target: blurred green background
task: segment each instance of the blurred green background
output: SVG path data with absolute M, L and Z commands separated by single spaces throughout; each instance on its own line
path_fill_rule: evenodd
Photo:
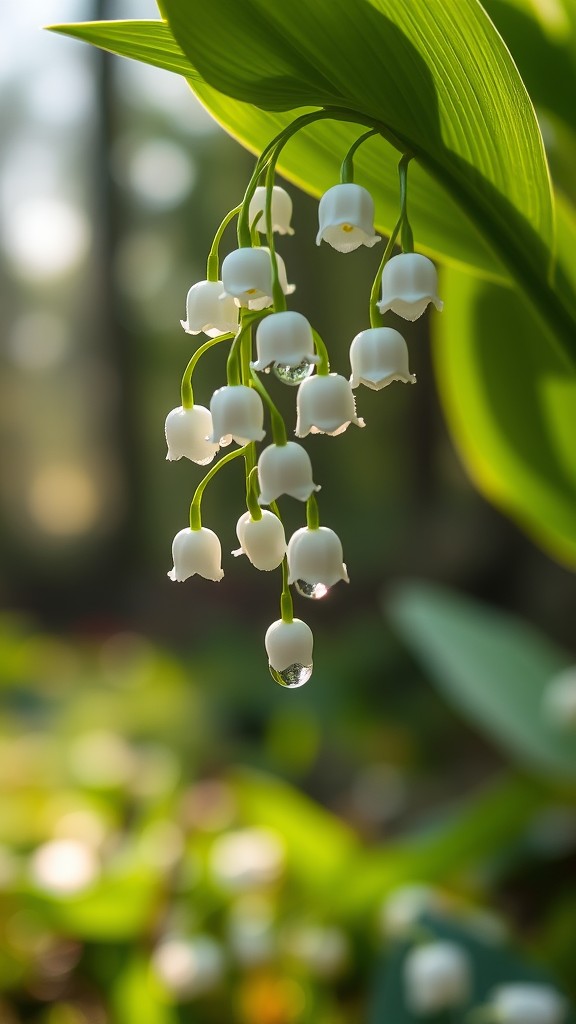
M 458 655 L 458 614 L 442 591 L 406 587 L 406 580 L 422 578 L 471 595 L 525 620 L 526 635 L 546 634 L 555 651 L 516 665 L 519 640 L 482 670 L 494 633 L 481 634 L 475 658 L 479 690 L 533 668 L 537 692 L 574 654 L 574 583 L 570 571 L 553 562 L 473 491 L 443 426 L 432 375 L 426 322 L 407 326 L 407 338 L 419 386 L 357 395 L 366 430 L 309 440 L 324 521 L 341 536 L 352 584 L 335 588 L 326 601 L 296 609 L 315 631 L 315 671 L 309 686 L 290 694 L 268 676 L 262 634 L 277 614 L 278 579 L 230 556 L 244 499 L 240 469 L 233 465 L 214 481 L 204 499 L 204 521 L 221 537 L 226 577 L 219 586 L 197 578 L 179 588 L 167 580 L 172 536 L 184 525 L 198 469 L 165 461 L 164 417 L 179 401 L 179 380 L 192 348 L 179 323 L 189 285 L 204 276 L 204 260 L 221 216 L 241 198 L 254 160 L 218 129 L 175 75 L 110 57 L 40 30 L 48 22 L 157 15 L 153 1 L 37 0 L 2 11 L 0 199 L 2 327 L 0 397 L 0 1023 L 61 1024 L 213 1022 L 349 1024 L 413 1019 L 390 1011 L 392 957 L 381 957 L 397 941 L 383 902 L 400 885 L 425 885 L 416 904 L 491 963 L 475 1001 L 486 997 L 507 937 L 565 987 L 573 984 L 576 825 L 571 744 L 558 765 L 530 721 L 524 747 L 506 729 L 516 707 L 478 710 L 441 683 L 453 673 L 458 694 L 469 646 Z M 325 336 L 336 372 L 347 373 L 349 340 L 366 324 L 366 297 L 378 257 L 367 250 L 348 258 L 314 245 L 317 203 L 293 190 L 295 236 L 279 243 L 301 310 Z M 196 398 L 205 403 L 223 379 L 224 358 L 216 349 L 195 373 Z M 288 531 L 302 525 L 302 508 L 286 507 Z M 291 422 L 294 393 L 274 392 Z M 515 959 L 508 969 L 514 980 L 533 970 Z

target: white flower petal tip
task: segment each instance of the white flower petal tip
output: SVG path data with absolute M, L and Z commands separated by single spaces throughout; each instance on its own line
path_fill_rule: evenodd
M 527 982 L 518 982 L 500 986 L 495 989 L 488 1004 L 499 1024 L 563 1024 L 568 1014 L 568 1005 L 566 999 L 549 985 Z
M 279 567 L 286 552 L 286 542 L 284 528 L 281 522 L 275 514 L 267 510 L 263 510 L 261 519 L 257 520 L 252 519 L 250 512 L 245 512 L 239 519 L 236 527 L 236 531 L 241 547 L 232 553 L 235 555 L 246 554 L 249 560 L 255 568 L 265 571 L 270 571 Z
M 408 350 L 405 340 L 398 331 L 387 327 L 379 327 L 365 330 L 356 335 L 351 344 L 350 351 L 350 358 L 352 373 L 350 384 L 353 389 L 362 384 L 373 390 L 379 390 L 393 382 L 416 383 L 416 376 L 410 372 Z
M 283 235 L 293 235 L 294 231 L 290 225 L 293 206 L 290 195 L 280 186 L 273 186 L 271 209 L 272 225 L 273 231 Z M 256 217 L 261 214 L 257 224 L 257 230 L 261 233 L 266 233 L 266 204 L 267 188 L 259 185 L 256 189 L 249 206 L 249 222 L 251 226 Z
M 186 332 L 193 335 L 203 332 L 210 337 L 216 337 L 225 333 L 236 333 L 238 325 L 238 311 L 232 296 L 223 293 L 223 282 L 202 281 L 195 284 L 189 289 L 186 302 L 187 319 L 179 321 Z
M 289 578 L 290 585 L 300 580 L 312 585 L 321 584 L 327 590 L 340 580 L 350 582 L 343 559 L 342 545 L 336 533 L 327 527 L 321 527 L 314 529 L 303 527 L 293 534 L 288 544 L 287 554 Z
M 427 257 L 417 253 L 402 253 L 387 261 L 382 274 L 382 297 L 378 305 L 381 314 L 389 310 L 409 321 L 414 321 L 421 316 L 429 304 L 433 303 L 438 311 L 442 311 L 443 305 L 437 294 L 438 283 L 436 267 Z
M 199 465 L 208 465 L 213 459 L 219 448 L 219 444 L 208 441 L 207 437 L 212 431 L 212 418 L 209 410 L 202 406 L 196 405 L 189 409 L 181 407 L 175 408 L 168 414 L 165 424 L 165 433 L 168 450 L 166 457 L 167 461 L 175 461 L 184 457 Z
M 454 942 L 438 940 L 414 948 L 408 953 L 404 962 L 404 983 L 407 1003 L 412 1012 L 418 1016 L 434 1015 L 448 1009 L 462 1006 L 469 998 L 471 987 L 471 970 L 470 959 L 465 949 Z
M 374 202 L 369 192 L 361 186 L 351 183 L 334 185 L 321 198 L 319 206 L 319 229 L 316 239 L 317 246 L 324 240 L 341 253 L 352 251 L 363 245 L 371 247 L 381 240 L 374 230 Z
M 556 729 L 568 732 L 576 732 L 576 666 L 572 665 L 565 669 L 549 680 L 544 689 L 542 699 L 542 708 L 543 714 L 549 724 Z
M 270 625 L 265 635 L 265 645 L 271 670 L 275 673 L 275 678 L 283 685 L 289 688 L 296 688 L 306 683 L 312 674 L 313 660 L 313 635 L 309 627 L 302 620 L 294 619 L 289 623 L 279 620 Z
M 221 443 L 229 434 L 238 445 L 243 445 L 251 441 L 261 441 L 266 434 L 263 428 L 264 412 L 261 398 L 255 390 L 243 385 L 227 385 L 214 392 L 210 404 L 210 410 L 213 425 L 212 434 L 208 439 L 211 443 Z
M 217 535 L 211 530 L 204 528 L 196 531 L 186 527 L 175 536 L 172 547 L 174 566 L 167 574 L 172 581 L 181 582 L 197 574 L 209 580 L 217 582 L 222 579 L 224 573 L 221 567 L 221 546 Z
M 349 381 L 340 375 L 332 373 L 328 375 L 315 375 L 303 381 L 299 387 L 297 397 L 297 423 L 295 432 L 297 437 L 304 437 L 311 433 L 324 433 L 335 436 L 345 431 L 351 423 L 359 427 L 365 427 L 364 420 L 357 416 L 354 396 Z
M 290 441 L 285 445 L 270 445 L 261 452 L 258 462 L 258 475 L 260 490 L 259 505 L 269 504 L 284 493 L 298 500 L 306 501 L 314 491 L 318 491 L 321 487 L 313 482 L 312 467 L 309 455 L 303 447 L 295 442 Z
M 308 320 L 297 311 L 284 311 L 271 314 L 259 323 L 256 332 L 257 361 L 251 363 L 251 367 L 259 371 L 265 370 L 272 365 L 280 365 L 294 367 L 304 362 L 315 364 L 319 362 L 319 357 L 315 352 L 312 329 Z

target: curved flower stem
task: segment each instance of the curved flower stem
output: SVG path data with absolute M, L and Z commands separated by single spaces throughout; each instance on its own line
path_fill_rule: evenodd
M 251 385 L 259 394 L 267 406 L 270 414 L 272 432 L 274 445 L 285 446 L 287 442 L 286 427 L 282 416 L 263 385 L 260 380 L 255 370 L 251 368 Z
M 320 358 L 316 371 L 319 376 L 327 376 L 330 371 L 329 357 L 327 348 L 318 332 L 312 327 L 312 332 L 316 351 Z
M 258 497 L 260 492 L 257 468 L 254 466 L 248 470 L 248 451 L 246 457 L 247 476 L 246 479 L 246 500 L 247 508 L 250 513 L 251 519 L 257 521 L 262 519 L 262 510 L 258 501 Z
M 288 579 L 288 569 L 287 556 L 284 556 L 282 563 L 282 578 L 283 586 L 280 601 L 281 617 L 283 622 L 290 623 L 293 621 L 293 605 L 292 596 L 289 588 Z
M 226 228 L 233 218 L 240 213 L 243 204 L 239 204 L 224 217 L 215 235 L 207 260 L 207 281 L 217 282 L 219 279 L 219 245 L 223 234 Z
M 183 409 L 189 409 L 193 407 L 194 403 L 192 386 L 191 381 L 192 374 L 197 363 L 203 354 L 219 342 L 230 340 L 235 336 L 231 333 L 225 333 L 202 344 L 193 354 L 183 374 L 181 385 L 181 400 Z
M 392 254 L 396 240 L 402 225 L 402 217 L 401 215 L 391 234 L 376 274 L 372 287 L 370 295 L 370 321 L 371 327 L 380 327 L 383 323 L 383 316 L 379 311 L 377 306 L 382 274 L 384 267 L 390 258 Z
M 200 530 L 202 525 L 201 520 L 201 502 L 204 490 L 210 481 L 225 464 L 242 455 L 245 455 L 249 445 L 246 445 L 229 453 L 219 460 L 217 464 L 210 470 L 196 488 L 190 507 L 190 529 L 194 531 Z
M 286 300 L 279 280 L 272 219 L 272 200 L 276 163 L 280 150 L 276 150 L 273 155 L 268 166 L 266 177 L 266 202 L 265 209 L 266 231 L 272 271 L 272 292 L 274 311 L 281 312 L 287 309 Z
M 307 528 L 310 530 L 315 530 L 319 528 L 320 522 L 319 510 L 317 500 L 313 492 L 307 500 L 306 506 Z
M 361 136 L 352 144 L 341 165 L 340 172 L 340 183 L 354 183 L 354 171 L 353 158 L 360 145 L 369 138 L 380 133 L 376 129 L 372 129 Z
M 398 170 L 400 182 L 401 220 L 401 243 L 403 252 L 409 253 L 414 251 L 414 241 L 412 229 L 409 222 L 407 210 L 408 165 L 413 157 L 411 154 L 407 154 L 399 161 Z
M 239 329 L 235 337 L 228 356 L 226 368 L 227 376 L 227 384 L 232 385 L 237 385 L 243 382 L 248 383 L 249 375 L 249 356 L 251 352 L 251 344 L 242 345 L 247 335 L 250 339 L 250 332 L 253 325 L 261 320 L 268 313 L 264 311 L 253 311 L 243 310 L 241 314 L 241 320 Z M 245 371 L 247 379 L 243 381 Z M 245 346 L 247 353 L 243 351 Z

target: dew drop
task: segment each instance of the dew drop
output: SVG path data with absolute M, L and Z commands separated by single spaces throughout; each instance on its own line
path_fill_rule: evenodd
M 274 680 L 281 685 L 288 688 L 297 688 L 305 684 L 311 678 L 313 667 L 311 664 L 306 666 L 299 663 L 294 663 L 280 672 L 276 671 L 270 664 L 269 666 L 270 672 Z
M 324 584 L 320 582 L 316 583 L 311 583 L 302 579 L 295 580 L 295 588 L 300 595 L 307 598 L 318 600 L 324 597 L 328 592 L 329 588 Z
M 275 364 L 273 370 L 276 377 L 285 384 L 292 386 L 296 386 L 309 377 L 314 369 L 313 364 L 305 360 L 297 365 Z

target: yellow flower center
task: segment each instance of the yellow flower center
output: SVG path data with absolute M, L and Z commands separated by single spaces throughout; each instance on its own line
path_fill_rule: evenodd
M 351 233 L 354 229 L 353 225 L 347 223 L 342 225 L 342 230 L 347 233 Z
M 249 288 L 246 292 L 247 295 L 252 295 L 256 293 L 256 289 L 254 288 L 250 289 Z

